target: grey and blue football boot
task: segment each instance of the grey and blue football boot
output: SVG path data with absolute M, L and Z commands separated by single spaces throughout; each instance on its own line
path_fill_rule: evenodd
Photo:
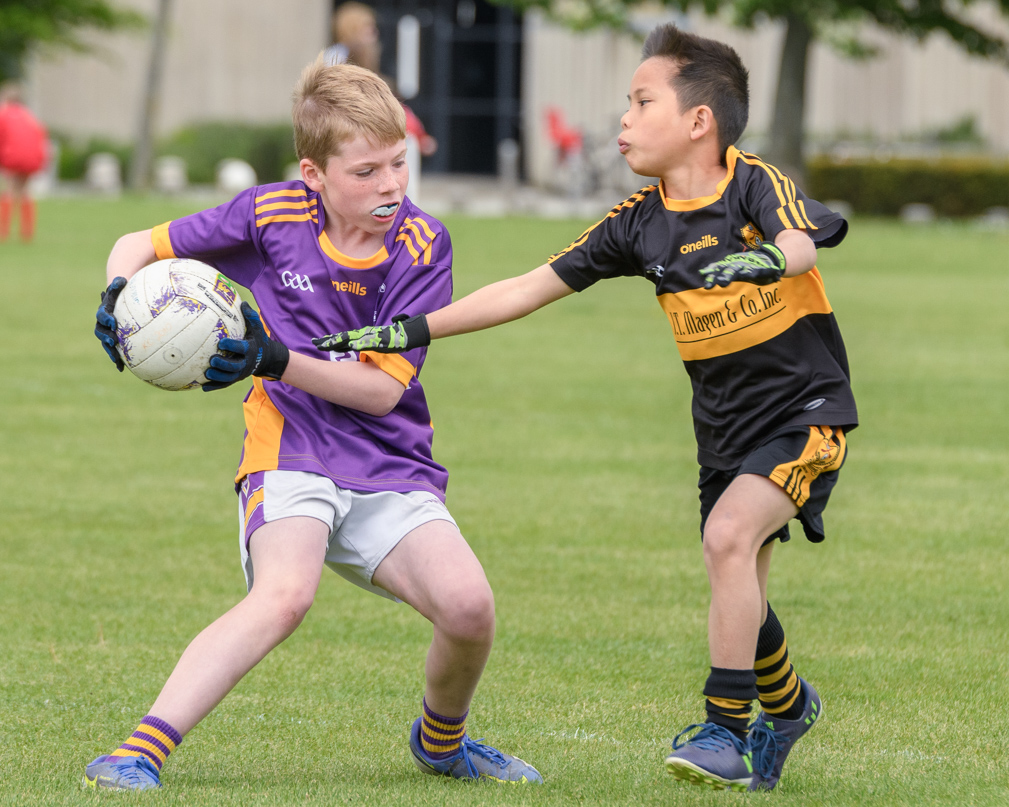
M 161 787 L 159 772 L 156 766 L 145 756 L 127 757 L 112 757 L 104 754 L 92 761 L 86 768 L 83 784 L 85 787 L 124 790 L 137 790 L 156 789 Z
M 414 762 L 420 770 L 427 774 L 453 777 L 459 779 L 485 779 L 512 784 L 543 783 L 542 777 L 536 769 L 519 758 L 503 753 L 494 748 L 473 740 L 464 734 L 458 753 L 444 760 L 432 760 L 424 753 L 420 737 L 422 718 L 418 718 L 412 726 L 410 741 L 410 750 Z
M 754 780 L 754 790 L 769 790 L 774 788 L 779 780 L 784 763 L 794 743 L 812 728 L 823 713 L 822 702 L 814 688 L 800 677 L 800 697 L 804 699 L 804 708 L 799 718 L 795 720 L 785 720 L 771 716 L 761 710 L 751 729 L 762 727 L 774 733 L 776 741 L 776 752 L 773 766 L 767 775 Z
M 764 778 L 770 771 L 775 757 L 775 739 L 772 733 L 762 728 L 752 730 L 744 742 L 723 726 L 710 723 L 690 725 L 673 740 L 673 751 L 665 760 L 667 770 L 677 779 L 718 790 L 745 791 L 751 789 L 756 777 Z M 682 744 L 679 739 L 695 729 L 700 729 Z

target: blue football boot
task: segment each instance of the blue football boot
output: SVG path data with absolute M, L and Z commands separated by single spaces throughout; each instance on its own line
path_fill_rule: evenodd
M 536 769 L 519 758 L 500 752 L 494 748 L 473 740 L 464 734 L 458 753 L 444 760 L 432 760 L 424 752 L 420 737 L 422 718 L 418 718 L 412 726 L 410 741 L 410 750 L 414 762 L 423 773 L 462 779 L 485 779 L 514 784 L 543 783 L 542 777 Z
M 774 733 L 776 740 L 776 752 L 773 766 L 767 775 L 755 780 L 753 789 L 766 790 L 773 789 L 779 780 L 784 763 L 794 743 L 812 728 L 823 712 L 822 702 L 816 691 L 808 682 L 800 678 L 800 697 L 804 699 L 804 708 L 799 718 L 795 720 L 785 720 L 771 716 L 761 710 L 752 727 L 762 727 Z
M 158 768 L 145 756 L 129 757 L 111 757 L 105 754 L 92 761 L 86 768 L 83 785 L 92 788 L 105 788 L 123 790 L 137 790 L 156 789 L 161 787 Z
M 770 732 L 759 731 L 745 741 L 741 740 L 726 728 L 714 723 L 690 725 L 673 740 L 673 751 L 665 760 L 667 770 L 678 779 L 694 784 L 707 786 L 717 790 L 729 790 L 741 792 L 750 789 L 756 772 L 762 777 L 770 771 L 774 758 L 774 739 Z M 694 729 L 700 730 L 681 744 L 680 738 Z

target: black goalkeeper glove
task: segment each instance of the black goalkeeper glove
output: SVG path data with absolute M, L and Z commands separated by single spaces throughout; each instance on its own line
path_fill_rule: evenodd
M 333 334 L 312 339 L 313 344 L 320 350 L 341 352 L 354 351 L 370 351 L 380 353 L 401 353 L 416 348 L 430 345 L 430 333 L 425 314 L 420 314 L 412 317 L 402 314 L 394 317 L 390 326 L 371 326 L 351 331 Z
M 101 303 L 96 314 L 95 336 L 99 339 L 102 345 L 119 372 L 123 371 L 125 366 L 116 348 L 118 341 L 116 334 L 117 324 L 113 312 L 118 298 L 128 281 L 122 276 L 113 279 L 105 291 L 101 292 Z
M 700 270 L 705 289 L 711 289 L 716 285 L 724 287 L 735 281 L 743 281 L 759 285 L 768 285 L 778 282 L 785 273 L 785 257 L 782 251 L 772 243 L 765 242 L 756 250 L 733 254 L 711 264 Z
M 279 380 L 286 369 L 290 356 L 289 349 L 281 343 L 268 337 L 258 313 L 248 302 L 242 302 L 241 308 L 246 324 L 245 338 L 240 340 L 228 338 L 219 339 L 218 349 L 226 355 L 216 354 L 210 358 L 210 367 L 204 372 L 209 382 L 201 386 L 205 392 L 221 389 L 253 375 Z

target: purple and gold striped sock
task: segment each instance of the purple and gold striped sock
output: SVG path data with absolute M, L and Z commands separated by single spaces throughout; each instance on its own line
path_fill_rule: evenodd
M 465 733 L 465 724 L 468 712 L 460 717 L 446 717 L 433 712 L 428 706 L 425 699 L 423 705 L 423 717 L 421 727 L 421 740 L 424 752 L 431 760 L 442 760 L 457 754 L 462 738 Z
M 119 758 L 144 756 L 150 760 L 159 771 L 170 754 L 182 741 L 182 736 L 168 723 L 149 714 L 143 718 L 136 731 L 117 749 L 110 754 L 109 758 Z

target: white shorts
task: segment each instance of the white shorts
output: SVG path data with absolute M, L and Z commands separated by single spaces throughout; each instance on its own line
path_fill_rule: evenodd
M 289 517 L 311 517 L 325 523 L 330 531 L 325 561 L 329 567 L 348 580 L 366 590 L 397 601 L 396 597 L 371 583 L 378 565 L 408 533 L 425 523 L 441 520 L 457 525 L 444 504 L 433 494 L 421 491 L 405 492 L 359 492 L 338 488 L 330 478 L 307 472 L 275 470 L 253 473 L 243 479 L 239 495 L 240 549 L 248 590 L 253 586 L 253 571 L 249 548 L 249 539 L 256 529 L 266 523 Z

